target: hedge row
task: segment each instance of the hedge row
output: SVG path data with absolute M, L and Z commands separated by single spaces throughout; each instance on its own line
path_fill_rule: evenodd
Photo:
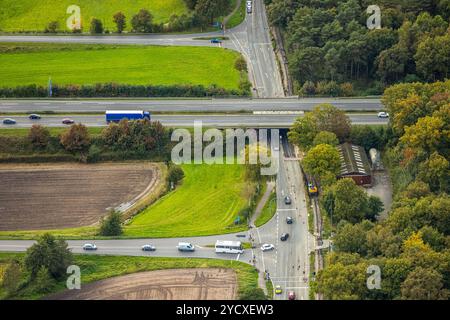
M 52 96 L 60 98 L 89 97 L 196 97 L 225 96 L 247 96 L 251 93 L 247 90 L 229 90 L 212 85 L 207 87 L 200 85 L 182 85 L 164 86 L 142 85 L 125 85 L 110 83 L 105 84 L 87 85 L 68 85 L 60 86 L 55 84 L 52 88 Z M 29 85 L 26 86 L 20 86 L 12 88 L 6 87 L 0 87 L 0 98 L 19 98 L 48 97 L 49 94 L 47 86 Z

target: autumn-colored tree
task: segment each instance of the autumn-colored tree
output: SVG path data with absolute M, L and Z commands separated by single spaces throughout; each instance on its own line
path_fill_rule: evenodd
M 50 135 L 49 130 L 39 125 L 33 125 L 30 130 L 28 134 L 28 139 L 32 146 L 36 148 L 44 148 L 48 146 Z
M 86 153 L 88 150 L 91 142 L 87 128 L 81 124 L 76 124 L 71 126 L 68 130 L 61 135 L 60 140 L 61 143 L 67 151 L 75 153 L 78 152 L 82 154 Z
M 431 188 L 431 190 L 436 191 L 440 190 L 444 191 L 448 190 L 450 183 L 449 181 L 450 177 L 449 175 L 450 167 L 449 161 L 438 153 L 434 151 L 429 158 L 419 166 L 419 172 L 418 177 L 428 184 Z
M 410 147 L 416 149 L 423 150 L 428 153 L 435 151 L 441 143 L 442 133 L 443 133 L 444 121 L 437 117 L 430 116 L 426 116 L 419 119 L 415 125 L 405 127 L 405 133 L 400 140 L 406 147 Z

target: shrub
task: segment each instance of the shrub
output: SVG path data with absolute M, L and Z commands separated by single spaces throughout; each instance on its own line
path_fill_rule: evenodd
M 57 21 L 53 21 L 49 22 L 45 30 L 46 33 L 56 33 L 59 27 L 59 22 Z
M 103 27 L 102 21 L 96 18 L 92 18 L 90 25 L 90 33 L 95 34 L 99 34 L 103 33 L 104 30 Z
M 344 83 L 343 82 L 340 86 L 340 89 L 342 96 L 349 97 L 354 95 L 354 89 L 352 84 L 348 82 Z
M 49 142 L 50 134 L 47 128 L 45 128 L 39 125 L 33 125 L 29 132 L 28 137 L 28 139 L 32 146 L 39 149 L 44 149 L 42 148 L 48 147 L 47 146 Z
M 243 56 L 240 56 L 236 59 L 235 64 L 235 69 L 236 69 L 241 72 L 245 71 L 246 73 L 247 71 L 247 64 Z
M 303 85 L 301 89 L 301 94 L 303 95 L 312 96 L 316 94 L 316 88 L 315 84 L 311 81 L 306 81 Z
M 183 169 L 179 166 L 175 165 L 171 165 L 169 168 L 167 179 L 169 186 L 173 185 L 174 186 L 178 185 L 180 181 L 184 178 L 184 173 Z

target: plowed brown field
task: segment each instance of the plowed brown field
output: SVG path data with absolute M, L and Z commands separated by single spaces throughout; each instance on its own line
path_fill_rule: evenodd
M 182 269 L 164 270 L 136 273 L 107 279 L 85 285 L 82 284 L 81 290 L 67 290 L 59 294 L 54 295 L 46 298 L 53 300 L 232 300 L 236 299 L 237 291 L 237 280 L 236 273 L 230 269 L 224 269 Z
M 124 203 L 132 201 L 145 191 L 149 192 L 157 185 L 160 175 L 157 165 L 149 163 L 116 163 L 112 164 L 96 164 L 92 165 L 72 164 L 18 165 L 0 165 L 0 231 L 31 230 L 38 230 L 68 228 L 92 225 L 98 222 L 100 218 L 107 214 L 109 208 L 114 208 Z

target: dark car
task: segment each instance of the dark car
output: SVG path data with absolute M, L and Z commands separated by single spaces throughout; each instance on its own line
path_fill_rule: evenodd
M 3 124 L 8 125 L 13 125 L 17 123 L 15 120 L 10 118 L 7 118 L 3 120 Z
M 146 245 L 142 246 L 142 251 L 156 251 L 156 247 L 152 245 Z
M 74 120 L 67 118 L 65 119 L 64 120 L 63 118 L 62 123 L 66 125 L 74 124 L 75 122 Z
M 41 118 L 41 116 L 37 114 L 30 114 L 29 117 L 30 120 L 40 120 Z
M 291 205 L 292 203 L 292 201 L 290 197 L 288 196 L 286 196 L 284 200 L 285 204 L 287 205 Z
M 287 233 L 283 233 L 280 238 L 281 241 L 287 241 L 289 237 L 289 234 Z
M 212 39 L 211 38 L 211 43 L 215 44 L 216 43 L 222 43 L 222 41 L 220 39 L 216 38 Z
M 296 296 L 295 292 L 291 291 L 288 293 L 288 299 L 291 300 L 296 300 Z
M 291 217 L 287 217 L 286 219 L 286 223 L 289 224 L 293 224 L 293 218 Z

